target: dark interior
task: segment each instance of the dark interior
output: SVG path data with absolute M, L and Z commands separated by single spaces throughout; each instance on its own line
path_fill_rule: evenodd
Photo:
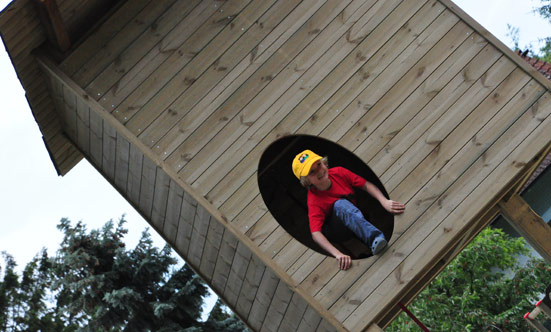
M 329 167 L 342 166 L 361 176 L 378 187 L 387 198 L 387 193 L 379 179 L 363 161 L 351 152 L 335 143 L 318 137 L 305 135 L 294 135 L 282 138 L 271 144 L 264 152 L 259 162 L 258 179 L 261 194 L 266 205 L 274 217 L 285 230 L 296 239 L 313 250 L 323 254 L 328 254 L 313 241 L 309 231 L 307 208 L 307 190 L 301 186 L 298 180 L 294 175 L 291 168 L 293 158 L 303 150 L 309 149 L 322 156 L 327 156 L 329 160 Z M 356 194 L 358 207 L 369 221 L 383 232 L 387 240 L 391 238 L 394 225 L 393 215 L 389 213 L 380 205 L 378 201 L 362 190 L 357 190 Z M 343 227 L 341 241 L 332 243 L 340 250 L 355 259 L 363 258 L 371 256 L 371 249 Z

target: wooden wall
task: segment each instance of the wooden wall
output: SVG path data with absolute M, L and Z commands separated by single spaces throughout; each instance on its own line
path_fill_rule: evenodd
M 65 132 L 81 151 L 245 320 L 256 330 L 295 330 L 300 323 L 317 330 L 327 327 L 360 332 L 392 311 L 398 301 L 406 299 L 416 281 L 432 278 L 440 263 L 457 253 L 451 247 L 468 240 L 480 226 L 479 217 L 492 210 L 510 184 L 516 181 L 526 167 L 551 140 L 551 84 L 447 0 L 299 0 L 164 1 L 136 0 L 124 3 L 58 65 L 44 57 L 40 60 L 58 107 L 62 112 Z M 354 153 L 375 171 L 392 198 L 406 203 L 407 213 L 397 217 L 389 249 L 382 255 L 355 261 L 350 271 L 339 271 L 333 258 L 314 252 L 289 236 L 270 215 L 259 193 L 256 173 L 261 153 L 278 138 L 295 134 L 315 135 L 336 142 Z
M 56 68 L 55 64 L 46 59 L 39 61 L 49 80 L 49 85 L 58 109 L 63 110 L 63 122 L 67 133 L 89 160 L 112 184 L 151 224 L 186 261 L 253 330 L 272 331 L 280 330 L 291 331 L 330 331 L 335 330 L 317 312 L 295 293 L 260 259 L 230 231 L 190 195 L 182 187 L 172 174 L 167 174 L 159 164 L 158 158 L 145 150 L 142 144 L 128 134 L 119 123 L 96 103 L 90 101 L 88 95 Z

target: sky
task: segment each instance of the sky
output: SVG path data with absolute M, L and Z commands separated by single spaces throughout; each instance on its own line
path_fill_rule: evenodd
M 21 268 L 43 248 L 47 248 L 50 255 L 54 254 L 62 238 L 62 234 L 57 230 L 56 226 L 61 218 L 66 217 L 74 222 L 82 220 L 90 229 L 100 228 L 109 219 L 118 220 L 124 213 L 128 222 L 126 226 L 129 230 L 126 243 L 128 247 L 135 247 L 141 233 L 149 224 L 136 212 L 86 160 L 82 161 L 64 177 L 58 177 L 42 140 L 42 136 L 33 118 L 22 89 L 4 47 L 0 47 L 0 252 L 5 251 L 13 255 Z M 539 0 L 458 0 L 454 2 L 505 44 L 511 46 L 513 41 L 507 35 L 507 24 L 518 27 L 521 48 L 531 44 L 537 49 L 538 38 L 544 38 L 546 31 L 551 36 L 551 26 L 531 11 L 539 4 Z M 164 246 L 164 241 L 151 229 L 156 244 L 160 247 Z M 10 1 L 0 0 L 0 9 L 4 8 Z M 0 267 L 3 262 L 0 258 Z

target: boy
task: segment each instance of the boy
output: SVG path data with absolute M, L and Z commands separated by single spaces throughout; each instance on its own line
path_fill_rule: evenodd
M 379 253 L 386 247 L 387 243 L 382 232 L 366 220 L 360 210 L 347 198 L 354 193 L 354 188 L 361 188 L 377 199 L 388 212 L 398 214 L 403 213 L 405 209 L 404 204 L 387 199 L 377 187 L 354 173 L 342 167 L 328 168 L 327 159 L 321 157 L 310 150 L 305 150 L 294 157 L 292 166 L 293 172 L 304 187 L 308 189 L 308 211 L 310 228 L 313 240 L 329 253 L 336 258 L 340 269 L 347 270 L 351 264 L 351 257 L 342 253 L 327 239 L 327 231 L 324 235 L 324 225 L 333 222 L 341 222 L 366 244 L 371 246 L 372 253 L 375 255 Z

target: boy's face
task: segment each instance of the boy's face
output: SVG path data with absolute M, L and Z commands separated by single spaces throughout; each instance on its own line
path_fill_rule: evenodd
M 326 165 L 319 160 L 311 165 L 310 171 L 307 177 L 308 180 L 312 186 L 319 190 L 326 190 L 330 188 L 331 183 L 328 176 L 328 169 Z

